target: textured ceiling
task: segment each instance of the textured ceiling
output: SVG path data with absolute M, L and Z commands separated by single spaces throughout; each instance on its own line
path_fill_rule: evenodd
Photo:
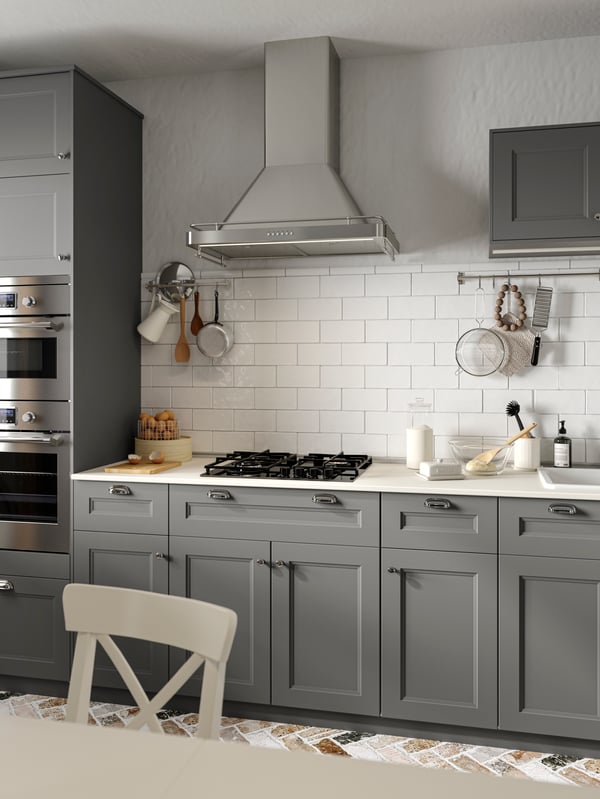
M 254 67 L 262 64 L 264 41 L 324 35 L 331 36 L 342 58 L 565 38 L 600 34 L 600 0 L 370 0 L 259 0 L 0 0 L 0 70 L 75 63 L 103 81 Z

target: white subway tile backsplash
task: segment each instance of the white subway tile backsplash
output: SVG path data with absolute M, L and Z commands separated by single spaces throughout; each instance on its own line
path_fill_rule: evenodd
M 342 302 L 342 318 L 350 320 L 355 319 L 361 320 L 366 319 L 388 319 L 388 302 L 387 297 L 377 297 L 356 297 L 344 298 Z
M 524 296 L 532 317 L 537 277 L 518 276 L 519 270 L 532 271 L 529 262 L 488 262 L 477 264 L 427 264 L 394 262 L 384 256 L 357 256 L 343 259 L 315 258 L 308 265 L 285 259 L 226 274 L 231 284 L 221 290 L 221 320 L 232 329 L 236 343 L 224 357 L 211 361 L 200 353 L 189 330 L 193 302 L 189 302 L 186 331 L 191 348 L 189 364 L 175 363 L 174 346 L 179 336 L 179 317 L 171 319 L 159 344 L 141 343 L 141 407 L 153 412 L 173 407 L 196 452 L 224 452 L 236 449 L 273 449 L 284 451 L 362 452 L 380 457 L 404 457 L 406 428 L 411 422 L 407 404 L 420 396 L 433 406 L 429 421 L 435 432 L 435 457 L 449 457 L 448 439 L 458 434 L 507 435 L 517 430 L 516 421 L 505 415 L 507 401 L 519 400 L 523 422 L 537 421 L 546 459 L 551 458 L 551 445 L 560 415 L 574 441 L 574 459 L 600 460 L 600 388 L 596 388 L 600 353 L 600 284 L 597 275 L 543 278 L 541 283 L 555 287 L 549 329 L 543 333 L 540 364 L 508 377 L 500 372 L 481 378 L 459 370 L 455 357 L 456 342 L 463 332 L 477 326 L 475 296 L 479 281 L 470 279 L 460 287 L 456 279 L 458 270 L 473 275 L 509 270 Z M 501 281 L 484 277 L 484 327 L 493 327 L 492 312 Z M 581 268 L 581 260 L 536 262 L 536 269 Z M 205 323 L 215 314 L 211 290 L 203 289 L 201 311 Z M 140 318 L 145 318 L 151 306 L 142 280 Z M 206 272 L 201 276 L 222 279 L 222 272 Z
M 411 325 L 409 320 L 384 320 L 366 320 L 366 342 L 406 342 L 410 341 L 411 331 Z
M 342 345 L 338 343 L 306 343 L 298 345 L 298 364 L 303 365 L 307 364 L 330 365 L 339 365 L 342 361 Z
M 342 344 L 342 364 L 347 365 L 356 364 L 356 365 L 368 363 L 368 364 L 383 365 L 387 363 L 387 346 L 384 342 L 368 343 L 345 343 Z
M 320 432 L 319 419 L 319 411 L 313 410 L 278 410 L 276 413 L 276 418 L 277 431 L 282 432 Z
M 289 365 L 282 365 L 277 367 L 277 385 L 280 387 L 318 387 L 320 384 L 320 367 L 317 365 L 301 365 L 297 366 Z
M 355 388 L 365 388 L 365 367 L 361 365 L 359 366 L 327 366 L 321 367 L 321 386 L 326 387 Z
M 387 390 L 382 388 L 374 389 L 370 389 L 342 388 L 341 393 L 342 408 L 346 411 L 356 410 L 367 411 L 379 411 L 386 410 L 387 406 Z
M 344 321 L 323 321 L 320 323 L 321 335 L 322 342 L 365 342 L 365 322 L 361 320 L 346 320 Z
M 299 410 L 319 410 L 323 408 L 327 408 L 338 412 L 341 408 L 341 389 L 337 388 L 298 388 L 297 406 Z
M 263 300 L 257 300 L 255 304 L 255 313 L 257 321 L 271 321 L 296 320 L 298 317 L 298 301 L 295 299 L 267 299 Z
M 270 364 L 273 365 L 296 365 L 298 361 L 298 345 L 291 343 L 283 343 L 277 344 L 255 344 L 255 364 L 260 365 Z

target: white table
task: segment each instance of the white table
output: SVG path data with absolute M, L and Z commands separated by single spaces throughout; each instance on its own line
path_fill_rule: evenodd
M 454 799 L 507 799 L 573 799 L 598 799 L 598 789 L 555 785 L 518 779 L 456 773 L 413 766 L 369 762 L 302 752 L 287 752 L 166 735 L 81 725 L 45 720 L 0 717 L 0 754 L 2 795 L 14 799 L 104 799 L 111 797 L 134 799 L 168 799 L 216 795 L 222 799 L 245 797 L 260 799 L 305 799 L 311 795 L 323 796 L 326 792 L 349 799 L 393 799 L 415 797 Z

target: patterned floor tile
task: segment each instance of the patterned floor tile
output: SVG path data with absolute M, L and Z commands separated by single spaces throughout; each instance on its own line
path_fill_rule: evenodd
M 570 755 L 513 750 L 489 746 L 355 731 L 233 717 L 223 717 L 220 736 L 223 741 L 262 747 L 309 751 L 319 755 L 329 755 L 415 765 L 421 767 L 490 774 L 499 777 L 523 779 L 600 788 L 600 759 L 580 758 Z M 12 715 L 61 721 L 65 718 L 65 700 L 41 695 L 22 695 L 0 692 L 0 715 Z M 139 712 L 138 708 L 110 703 L 92 703 L 88 723 L 105 726 L 123 726 L 129 717 Z M 189 736 L 194 734 L 198 720 L 197 713 L 182 713 L 173 709 L 160 712 L 161 724 L 168 734 Z

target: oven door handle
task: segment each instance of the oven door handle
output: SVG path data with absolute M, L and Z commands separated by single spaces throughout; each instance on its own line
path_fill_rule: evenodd
M 26 443 L 47 444 L 53 446 L 60 446 L 64 441 L 63 435 L 59 434 L 52 434 L 45 436 L 10 434 L 4 434 L 0 433 L 0 442 L 17 444 Z
M 15 321 L 2 319 L 0 322 L 0 328 L 14 328 L 37 329 L 43 329 L 52 330 L 56 332 L 61 330 L 64 327 L 63 322 L 50 319 L 23 321 Z

